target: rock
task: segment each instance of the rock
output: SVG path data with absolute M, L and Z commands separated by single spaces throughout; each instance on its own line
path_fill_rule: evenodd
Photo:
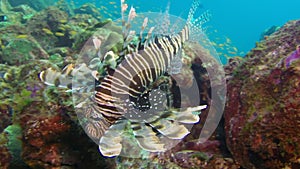
M 0 59 L 2 63 L 6 63 L 10 65 L 18 65 L 26 63 L 30 60 L 35 59 L 36 59 L 41 56 L 46 55 L 46 57 L 48 57 L 44 50 L 40 48 L 38 44 L 34 42 L 31 41 L 31 40 L 20 38 L 18 36 L 14 39 L 11 39 L 11 40 L 7 46 L 3 49 L 2 54 L 1 56 L 0 54 Z M 26 36 L 27 39 L 27 37 L 27 35 L 23 35 Z
M 300 20 L 296 21 L 291 21 L 286 24 L 276 32 L 263 41 L 259 42 L 256 47 L 250 51 L 242 62 L 236 62 L 226 67 L 228 75 L 228 99 L 225 111 L 225 125 L 227 145 L 235 160 L 245 168 L 251 169 L 270 168 L 274 169 L 285 168 L 300 168 L 300 133 L 298 130 L 300 126 L 299 122 L 300 120 L 300 72 L 299 74 L 300 66 L 299 61 L 295 61 L 287 68 L 285 62 L 289 55 L 296 50 L 296 46 L 299 45 L 300 29 Z

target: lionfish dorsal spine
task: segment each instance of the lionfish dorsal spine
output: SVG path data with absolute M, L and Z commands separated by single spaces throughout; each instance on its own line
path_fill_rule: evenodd
M 143 33 L 148 23 L 148 17 L 145 17 L 142 25 L 140 33 L 139 40 L 142 41 L 143 35 Z

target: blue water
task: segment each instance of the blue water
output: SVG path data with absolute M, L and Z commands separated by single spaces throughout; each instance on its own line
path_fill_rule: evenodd
M 255 46 L 255 42 L 259 40 L 261 33 L 272 26 L 280 26 L 290 20 L 300 19 L 300 0 L 288 0 L 284 1 L 274 0 L 225 0 L 202 0 L 203 5 L 202 7 L 202 11 L 209 9 L 212 14 L 210 21 L 207 25 L 211 29 L 217 30 L 216 35 L 209 35 L 213 39 L 217 36 L 225 36 L 231 39 L 233 45 L 238 48 L 240 53 L 245 53 Z M 171 5 L 170 13 L 181 17 L 186 18 L 189 9 L 192 1 L 193 0 L 126 0 L 127 3 L 139 7 L 138 12 L 154 11 L 152 12 L 164 11 L 167 4 L 170 1 Z M 102 5 L 114 10 L 120 10 L 115 8 L 108 2 L 116 2 L 115 5 L 119 6 L 119 0 L 109 1 L 82 0 L 80 1 L 75 1 L 79 4 L 86 2 L 91 2 L 97 4 L 98 7 Z M 116 18 L 120 16 L 114 15 L 112 16 Z
M 274 0 L 220 0 L 203 0 L 204 5 L 212 11 L 213 17 L 210 24 L 214 25 L 218 30 L 229 36 L 238 48 L 243 51 L 247 51 L 253 47 L 256 41 L 260 39 L 260 34 L 266 29 L 274 25 L 280 26 L 290 20 L 300 19 L 300 13 L 299 9 L 300 5 L 300 0 L 288 0 L 284 1 Z

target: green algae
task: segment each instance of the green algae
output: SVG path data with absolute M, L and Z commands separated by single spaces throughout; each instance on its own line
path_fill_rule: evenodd
M 12 156 L 12 161 L 10 166 L 23 166 L 24 164 L 21 157 L 22 149 L 22 139 L 21 141 L 22 135 L 22 130 L 21 126 L 17 124 L 15 124 L 8 126 L 5 130 L 8 134 L 8 141 L 7 146 Z
M 32 59 L 33 59 L 33 57 L 31 53 L 35 48 L 37 48 L 33 43 L 25 39 L 17 39 L 11 42 L 4 48 L 2 54 L 3 52 L 2 60 L 10 65 L 14 65 L 18 64 L 23 63 Z
M 64 58 L 59 54 L 54 54 L 50 56 L 49 59 L 50 62 L 60 67 L 62 67 L 64 62 Z
M 23 110 L 23 108 L 27 106 L 31 103 L 32 103 L 33 99 L 31 97 L 31 93 L 33 92 L 26 90 L 28 89 L 22 89 L 20 92 L 20 93 L 14 95 L 13 99 L 12 99 L 15 105 L 14 106 L 14 110 L 18 112 L 19 111 Z

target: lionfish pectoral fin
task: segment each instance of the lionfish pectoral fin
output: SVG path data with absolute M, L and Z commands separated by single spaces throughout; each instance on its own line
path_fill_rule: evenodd
M 152 126 L 151 127 L 155 128 L 158 132 L 167 137 L 171 139 L 181 139 L 185 137 L 186 135 L 190 133 L 186 127 L 184 125 L 180 124 L 176 121 L 166 119 L 162 118 L 163 119 L 156 120 L 152 122 L 148 123 Z
M 200 118 L 199 117 L 200 111 L 206 108 L 208 106 L 204 105 L 200 105 L 202 106 L 190 107 L 180 111 L 179 110 L 175 110 L 164 112 L 161 116 L 156 119 L 149 122 L 150 126 L 157 130 L 158 132 L 167 137 L 171 139 L 181 139 L 185 137 L 186 135 L 190 133 L 188 129 L 182 124 L 181 123 L 189 124 L 193 124 L 199 122 Z
M 100 139 L 99 142 L 99 149 L 102 155 L 107 157 L 111 157 L 118 156 L 121 152 L 122 148 L 122 144 L 121 143 L 122 139 L 121 134 L 122 136 L 122 131 L 124 130 L 125 124 L 123 121 L 117 121 L 111 126 L 109 128 Z
M 150 152 L 163 152 L 167 150 L 164 147 L 164 143 L 162 143 L 160 139 L 156 136 L 156 134 L 152 129 L 150 126 L 147 126 L 143 123 L 131 123 L 131 126 L 133 130 L 133 132 L 139 146 L 143 149 Z
M 199 122 L 200 118 L 199 119 L 199 114 L 202 112 L 200 111 L 204 109 L 208 106 L 204 105 L 200 105 L 202 106 L 190 107 L 182 111 L 178 111 L 174 112 L 176 111 L 172 112 L 175 114 L 174 119 L 175 120 L 181 123 L 189 124 L 193 124 Z

